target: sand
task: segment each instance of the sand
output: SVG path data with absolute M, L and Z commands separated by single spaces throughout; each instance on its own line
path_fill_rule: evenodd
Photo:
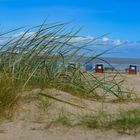
M 5 128 L 5 131 L 1 133 L 0 134 L 0 139 L 3 140 L 139 140 L 140 138 L 140 136 L 138 135 L 130 135 L 120 134 L 113 130 L 108 131 L 94 130 L 90 130 L 79 128 L 78 127 L 74 128 L 62 127 L 60 126 L 56 128 L 53 127 L 48 129 L 44 129 L 44 125 L 43 124 L 39 124 L 31 123 L 26 124 L 23 122 L 9 122 L 2 127 Z
M 19 105 L 19 109 L 16 114 L 14 119 L 8 120 L 3 121 L 1 125 L 0 126 L 0 140 L 32 140 L 30 139 L 37 140 L 140 140 L 140 134 L 134 135 L 121 134 L 114 130 L 103 130 L 89 129 L 85 127 L 77 126 L 71 127 L 59 125 L 52 124 L 52 120 L 56 119 L 60 114 L 61 112 L 65 112 L 67 114 L 71 117 L 89 113 L 95 113 L 100 110 L 106 111 L 111 113 L 114 112 L 114 113 L 119 111 L 120 110 L 125 110 L 135 108 L 139 108 L 140 104 L 136 102 L 115 103 L 107 102 L 105 103 L 91 100 L 83 99 L 76 97 L 64 92 L 55 90 L 56 89 L 52 89 L 43 92 L 51 92 L 55 97 L 60 98 L 64 100 L 69 101 L 73 103 L 76 103 L 77 105 L 84 106 L 86 109 L 79 108 L 52 100 L 49 104 L 51 104 L 50 105 L 47 110 L 48 111 L 43 111 L 38 108 L 37 104 L 34 100 L 34 99 L 30 101 L 23 104 Z M 124 75 L 124 77 L 127 81 L 126 85 L 129 89 L 134 88 L 135 91 L 138 96 L 140 95 L 140 74 L 136 75 Z M 29 96 L 35 96 L 37 95 L 35 94 L 39 92 L 39 88 L 37 91 L 37 89 L 29 93 Z

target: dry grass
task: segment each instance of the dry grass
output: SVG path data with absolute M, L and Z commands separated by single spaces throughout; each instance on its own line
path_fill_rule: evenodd
M 8 118 L 12 116 L 15 112 L 17 107 L 18 107 L 18 102 L 21 96 L 21 91 L 20 86 L 16 83 L 14 82 L 14 78 L 12 77 L 7 76 L 9 75 L 0 74 L 0 117 Z
M 48 110 L 48 106 L 50 105 L 50 100 L 54 100 L 58 102 L 73 106 L 82 109 L 86 108 L 68 100 L 64 100 L 63 98 L 58 98 L 50 94 L 46 93 L 42 93 L 43 89 L 55 88 L 62 91 L 66 91 L 75 96 L 82 98 L 89 98 L 92 100 L 97 100 L 104 101 L 109 98 L 117 100 L 125 100 L 131 98 L 131 93 L 126 90 L 123 86 L 124 79 L 117 79 L 117 77 L 121 77 L 121 73 L 117 72 L 113 75 L 105 74 L 101 75 L 97 75 L 93 73 L 86 73 L 81 70 L 81 67 L 84 66 L 110 50 L 97 54 L 93 53 L 93 56 L 89 58 L 83 63 L 80 62 L 85 55 L 82 50 L 94 51 L 86 48 L 90 45 L 94 45 L 96 39 L 93 40 L 84 44 L 80 44 L 76 42 L 71 41 L 74 40 L 80 30 L 72 31 L 67 30 L 67 23 L 57 23 L 47 24 L 43 24 L 29 29 L 21 29 L 26 31 L 17 37 L 8 39 L 1 45 L 0 50 L 0 118 L 9 118 L 13 116 L 15 112 L 19 107 L 19 102 L 35 102 L 37 107 L 41 110 L 45 111 Z M 80 123 L 93 128 L 101 128 L 102 124 L 98 119 L 101 115 L 99 116 L 86 116 L 82 117 L 82 121 Z M 65 125 L 71 125 L 71 122 L 68 117 L 63 114 L 62 113 L 56 121 L 57 123 L 61 123 Z M 24 95 L 25 91 L 27 94 L 32 90 L 37 88 L 41 91 L 37 93 L 35 97 L 31 97 L 28 95 Z M 9 36 L 20 29 L 15 29 L 2 34 L 0 34 L 0 37 Z M 71 69 L 68 68 L 69 63 L 74 60 L 78 56 L 76 61 L 77 65 Z M 121 120 L 116 120 L 111 121 L 110 126 L 114 123 L 121 122 Z M 28 35 L 33 31 L 34 32 L 32 35 Z M 39 115 L 38 120 L 42 119 Z M 32 112 L 29 110 L 28 114 Z M 117 126 L 120 127 L 121 125 Z

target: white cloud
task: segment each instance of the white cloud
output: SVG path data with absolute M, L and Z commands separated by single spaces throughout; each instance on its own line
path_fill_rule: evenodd
M 139 45 L 140 47 L 140 41 L 132 41 L 117 39 L 112 39 L 107 37 L 103 37 L 98 39 L 95 38 L 97 37 L 89 36 L 84 36 L 80 37 L 75 37 L 71 39 L 72 44 L 73 43 L 77 43 L 80 44 L 89 42 L 91 41 L 93 46 L 95 45 L 96 47 L 96 45 L 101 47 L 106 46 L 104 47 L 108 47 L 112 46 L 113 48 L 113 46 L 126 47 L 126 45 L 130 47 L 130 46 L 132 47 L 137 46 Z
M 74 43 L 83 42 L 90 41 L 96 38 L 92 37 L 93 36 L 82 36 L 80 37 L 73 37 L 71 40 L 71 42 L 76 42 Z
M 109 38 L 105 37 L 104 38 L 103 36 L 102 41 L 106 42 L 110 40 Z
M 124 42 L 118 39 L 116 40 L 114 40 L 114 45 L 120 45 Z
M 127 47 L 126 46 L 126 45 L 130 47 L 137 46 L 137 47 L 140 46 L 140 41 L 132 41 L 117 39 L 113 39 L 106 37 L 98 38 L 88 35 L 90 36 L 83 36 L 73 37 L 70 41 L 70 42 L 80 44 L 89 43 L 87 42 L 92 42 L 92 44 L 93 46 L 97 44 L 97 46 L 103 47 L 104 46 L 108 47 L 113 46 Z M 28 37 L 36 35 L 35 34 L 35 32 L 31 32 L 25 33 L 27 34 L 24 33 L 26 32 L 20 32 L 15 34 L 11 37 L 16 38 L 21 37 L 21 36 L 25 34 L 26 35 L 24 37 L 24 38 Z M 0 38 L 0 43 L 1 45 L 3 41 L 4 43 L 7 39 Z
M 21 33 L 14 34 L 13 37 L 16 38 L 21 36 L 25 34 L 24 38 L 25 37 L 27 37 L 34 36 L 35 32 L 29 32 L 27 33 L 23 32 L 19 32 Z

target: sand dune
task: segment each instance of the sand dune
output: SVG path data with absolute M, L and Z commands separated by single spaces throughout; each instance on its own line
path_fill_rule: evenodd
M 67 93 L 55 90 L 56 89 L 52 89 L 48 92 L 52 92 L 52 95 L 57 96 L 55 97 L 60 98 L 77 104 L 85 107 L 89 109 L 81 109 L 73 106 L 58 102 L 52 100 L 50 104 L 51 104 L 49 108 L 46 112 L 42 112 L 37 108 L 36 103 L 37 102 L 32 101 L 25 103 L 24 103 L 15 116 L 14 120 L 9 121 L 5 121 L 1 124 L 0 129 L 0 140 L 32 140 L 30 139 L 39 140 L 140 140 L 140 136 L 139 134 L 135 135 L 129 135 L 121 134 L 117 132 L 114 130 L 102 130 L 90 129 L 78 126 L 70 127 L 68 127 L 60 125 L 58 126 L 53 124 L 52 121 L 53 119 L 57 118 L 59 114 L 62 110 L 72 116 L 75 115 L 79 115 L 87 113 L 96 113 L 96 111 L 101 110 L 107 111 L 110 112 L 116 112 L 121 109 L 122 110 L 126 110 L 132 108 L 139 108 L 140 104 L 136 102 L 114 103 L 106 103 L 79 98 L 71 95 Z M 138 96 L 140 95 L 140 74 L 136 75 L 124 75 L 124 78 L 127 80 L 126 85 L 130 88 L 134 88 L 134 89 Z M 28 94 L 35 95 L 38 91 L 39 90 L 35 90 Z

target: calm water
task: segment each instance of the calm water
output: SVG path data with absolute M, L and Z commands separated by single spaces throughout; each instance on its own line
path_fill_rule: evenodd
M 92 69 L 90 70 L 94 69 L 96 64 L 103 64 L 105 68 L 106 67 L 112 67 L 118 70 L 121 70 L 122 71 L 126 69 L 127 68 L 129 68 L 129 65 L 136 65 L 137 67 L 137 71 L 140 72 L 140 60 L 139 58 L 135 59 L 137 58 L 102 58 L 97 60 L 96 60 L 88 64 L 84 67 L 87 67 L 87 69 Z M 84 59 L 83 62 L 85 61 Z

